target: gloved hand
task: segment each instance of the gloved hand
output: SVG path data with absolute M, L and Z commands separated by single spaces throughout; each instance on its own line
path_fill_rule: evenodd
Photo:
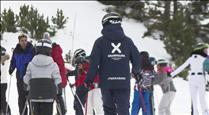
M 25 96 L 27 97 L 29 93 L 29 91 L 25 91 Z
M 68 83 L 70 84 L 68 85 L 72 88 L 76 85 L 74 84 Z
M 89 91 L 92 84 L 90 83 L 84 82 L 83 84 L 85 88 L 87 88 Z
M 29 93 L 28 86 L 27 84 L 23 83 L 23 89 L 25 93 L 26 98 L 27 97 Z
M 58 90 L 57 95 L 62 95 L 62 84 L 60 84 L 62 83 L 58 84 Z
M 10 68 L 9 70 L 9 74 L 12 75 L 12 74 L 14 70 L 15 69 Z
M 137 82 L 141 82 L 142 78 L 141 74 L 139 73 L 132 73 L 133 78 L 135 78 Z
M 206 85 L 206 91 L 208 91 L 209 93 L 209 80 Z

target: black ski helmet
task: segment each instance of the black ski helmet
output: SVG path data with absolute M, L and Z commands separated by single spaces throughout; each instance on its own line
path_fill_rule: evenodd
M 154 66 L 156 63 L 157 65 L 157 62 L 155 58 L 154 57 L 150 57 L 149 59 L 150 63 Z
M 120 14 L 114 12 L 110 12 L 112 13 L 109 13 L 105 15 L 104 16 L 102 19 L 102 24 L 104 28 L 106 25 L 113 24 L 119 24 L 117 23 L 121 24 L 122 18 L 120 15 Z
M 41 41 L 40 39 L 36 45 L 36 54 L 41 54 L 49 56 L 51 55 L 52 44 L 50 40 L 46 39 L 41 39 Z

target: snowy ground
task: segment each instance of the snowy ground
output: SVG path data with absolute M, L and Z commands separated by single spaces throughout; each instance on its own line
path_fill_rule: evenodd
M 32 5 L 36 8 L 42 13 L 47 16 L 55 16 L 57 8 L 63 9 L 65 15 L 69 17 L 69 21 L 67 24 L 65 29 L 59 31 L 56 36 L 52 38 L 52 41 L 59 43 L 63 49 L 64 52 L 63 55 L 68 52 L 68 50 L 72 49 L 72 39 L 74 34 L 73 50 L 78 48 L 82 48 L 86 50 L 89 55 L 94 42 L 101 34 L 101 28 L 102 30 L 101 20 L 105 12 L 102 10 L 107 7 L 95 1 L 70 1 L 72 2 L 62 1 L 57 2 L 55 1 L 48 2 L 32 1 L 28 2 L 20 1 L 11 1 L 13 2 L 5 1 L 1 1 L 1 12 L 3 8 L 10 8 L 14 10 L 16 14 L 19 12 L 19 6 L 24 4 Z M 145 50 L 151 53 L 150 54 L 158 59 L 162 58 L 169 59 L 171 58 L 165 51 L 163 43 L 157 40 L 147 39 L 148 38 L 142 39 L 141 38 L 146 30 L 143 24 L 140 23 L 133 20 L 124 19 L 122 25 L 126 34 L 133 39 L 134 42 L 140 51 Z M 177 89 L 177 93 L 171 108 L 173 115 L 189 115 L 190 111 L 191 101 L 189 92 L 188 83 L 180 78 L 177 78 L 173 80 Z M 12 109 L 12 115 L 18 115 L 17 96 L 16 81 L 15 76 L 12 76 L 11 81 L 11 89 L 10 94 L 9 103 Z M 5 39 L 1 43 L 1 45 L 6 47 L 7 51 L 11 54 L 11 48 L 15 46 L 18 41 L 17 37 L 20 33 L 4 33 L 3 38 Z M 73 96 L 68 85 L 66 89 L 67 107 L 68 112 L 67 115 L 74 115 L 73 104 Z M 154 91 L 155 99 L 155 107 L 157 108 L 161 98 L 162 94 L 161 90 L 159 86 L 155 86 L 155 93 Z M 132 102 L 133 92 L 131 92 L 131 97 L 130 102 Z M 72 83 L 74 78 L 73 77 L 69 79 Z M 75 21 L 75 31 L 73 28 Z M 132 88 L 134 82 L 132 79 Z

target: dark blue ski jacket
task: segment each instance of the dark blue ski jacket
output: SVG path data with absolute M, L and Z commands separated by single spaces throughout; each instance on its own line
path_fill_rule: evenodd
M 90 65 L 86 80 L 84 81 L 88 84 L 92 83 L 97 72 L 99 73 L 100 79 L 100 84 L 101 88 L 110 89 L 129 89 L 130 87 L 130 75 L 131 77 L 130 70 L 130 62 L 129 64 L 130 60 L 132 64 L 132 72 L 136 74 L 137 73 L 139 73 L 140 69 L 141 62 L 140 61 L 140 54 L 137 48 L 134 44 L 132 40 L 125 35 L 122 28 L 120 24 L 115 24 L 111 25 L 108 25 L 103 28 L 102 32 L 103 36 L 97 39 L 94 44 L 90 57 Z
M 23 80 L 23 76 L 25 75 L 26 69 L 28 64 L 32 59 L 35 53 L 35 51 L 32 44 L 29 42 L 28 41 L 26 48 L 27 49 L 22 49 L 20 45 L 21 44 L 17 44 L 13 52 L 12 58 L 10 64 L 10 68 L 9 66 L 10 71 L 14 71 L 15 67 L 17 70 L 17 72 L 19 76 L 16 76 Z

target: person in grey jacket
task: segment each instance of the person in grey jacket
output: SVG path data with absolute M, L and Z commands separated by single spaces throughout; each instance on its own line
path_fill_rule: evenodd
M 161 60 L 159 60 L 157 66 L 157 74 L 155 78 L 154 76 L 152 83 L 155 85 L 156 84 L 160 85 L 163 92 L 163 97 L 161 99 L 160 103 L 158 107 L 158 114 L 161 115 L 171 115 L 170 107 L 174 98 L 176 91 L 176 89 L 172 80 L 172 77 L 169 77 L 171 72 L 172 72 L 172 71 L 171 67 L 169 67 L 167 62 L 163 59 Z
M 28 96 L 33 108 L 34 108 L 34 115 L 52 115 L 53 111 L 53 102 L 56 97 L 59 93 L 61 93 L 59 89 L 61 89 L 61 78 L 58 66 L 53 60 L 51 56 L 50 57 L 51 52 L 51 48 L 52 46 L 50 41 L 42 39 L 36 44 L 36 52 L 37 54 L 28 65 L 26 73 L 24 77 L 24 82 L 28 87 L 26 88 L 30 91 L 29 92 Z

